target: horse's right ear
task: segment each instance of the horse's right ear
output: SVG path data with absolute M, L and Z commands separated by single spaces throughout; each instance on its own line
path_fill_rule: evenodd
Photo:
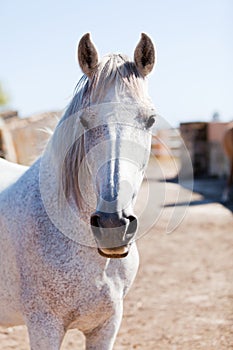
M 90 38 L 90 34 L 88 33 L 84 35 L 83 36 L 80 41 L 78 47 L 78 58 L 79 64 L 84 74 L 85 74 L 90 78 L 98 63 L 98 54 L 96 49 Z

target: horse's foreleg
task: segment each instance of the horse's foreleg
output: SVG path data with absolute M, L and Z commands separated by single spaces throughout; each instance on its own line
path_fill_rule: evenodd
M 95 329 L 91 332 L 85 334 L 86 338 L 86 350 L 112 350 L 120 325 L 121 324 L 123 307 L 121 304 L 113 316 L 107 320 L 100 326 Z
M 27 324 L 29 336 L 31 350 L 59 350 L 64 336 L 65 332 L 64 328 L 61 322 L 53 316 L 49 314 L 36 313 L 31 315 L 29 320 L 27 320 Z

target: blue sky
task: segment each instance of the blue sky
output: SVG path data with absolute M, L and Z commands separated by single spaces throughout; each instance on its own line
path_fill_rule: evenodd
M 149 78 L 149 91 L 157 110 L 174 127 L 183 121 L 210 120 L 215 111 L 219 112 L 221 119 L 227 121 L 233 119 L 233 18 L 233 0 L 166 0 L 132 1 L 123 0 L 113 1 L 101 0 L 97 1 L 91 0 L 87 2 L 76 0 L 59 1 L 49 0 L 31 1 L 25 0 L 1 1 L 0 24 L 0 81 L 11 96 L 10 108 L 18 109 L 22 117 L 42 111 L 61 109 L 67 105 L 72 95 L 75 85 L 82 75 L 75 58 L 77 42 L 84 33 L 91 32 L 93 40 L 98 49 L 100 56 L 114 51 L 124 53 L 132 57 L 141 32 L 147 32 L 156 44 L 158 57 L 157 66 Z

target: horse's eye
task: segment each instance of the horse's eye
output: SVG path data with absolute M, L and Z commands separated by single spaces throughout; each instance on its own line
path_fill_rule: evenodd
M 157 116 L 153 115 L 151 116 L 150 116 L 148 120 L 146 122 L 146 128 L 148 129 L 152 127 L 155 121 L 155 117 Z

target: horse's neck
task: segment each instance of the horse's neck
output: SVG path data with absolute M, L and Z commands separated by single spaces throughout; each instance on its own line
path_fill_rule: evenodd
M 67 237 L 83 245 L 94 247 L 96 247 L 95 241 L 92 234 L 89 222 L 90 222 L 91 208 L 86 205 L 80 211 L 72 198 L 69 202 L 65 196 L 62 185 L 61 172 L 61 165 L 55 162 L 52 154 L 48 151 L 42 156 L 40 164 L 40 169 L 39 182 L 40 192 L 44 207 L 47 214 L 54 225 Z M 85 196 L 92 198 L 92 194 L 87 192 Z

